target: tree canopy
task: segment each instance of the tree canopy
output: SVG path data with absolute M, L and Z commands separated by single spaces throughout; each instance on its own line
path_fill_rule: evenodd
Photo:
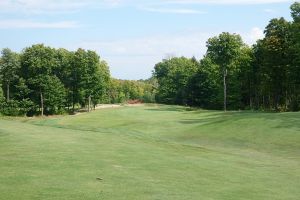
M 0 112 L 7 115 L 21 115 L 54 114 L 66 112 L 73 112 L 77 109 L 84 108 L 90 109 L 100 103 L 123 103 L 130 100 L 137 100 L 141 102 L 154 102 L 170 104 L 197 106 L 209 109 L 252 109 L 282 111 L 300 111 L 300 2 L 291 5 L 292 22 L 282 18 L 271 19 L 264 30 L 265 37 L 251 46 L 245 44 L 240 35 L 224 32 L 209 39 L 206 44 L 208 50 L 200 61 L 195 58 L 177 57 L 170 57 L 161 61 L 154 66 L 153 76 L 147 80 L 119 80 L 111 77 L 108 64 L 94 51 L 79 49 L 75 51 L 69 51 L 65 49 L 56 49 L 40 44 L 25 48 L 21 53 L 14 52 L 7 48 L 2 50 L 0 61 Z
M 291 7 L 291 15 L 294 21 L 290 22 L 282 18 L 272 19 L 266 27 L 264 32 L 265 36 L 262 40 L 258 40 L 252 47 L 245 45 L 240 36 L 236 34 L 232 34 L 225 32 L 217 36 L 208 39 L 206 55 L 198 63 L 197 61 L 183 62 L 179 63 L 176 69 L 176 73 L 170 73 L 174 68 L 172 62 L 164 61 L 156 65 L 154 75 L 158 80 L 158 90 L 157 101 L 162 103 L 187 104 L 194 106 L 199 106 L 203 108 L 218 109 L 224 108 L 235 109 L 257 109 L 283 111 L 295 111 L 300 109 L 300 3 L 295 2 Z M 178 94 L 184 94 L 180 98 L 184 101 L 176 101 Z M 171 60 L 190 60 L 186 58 L 174 58 Z M 188 84 L 183 84 L 181 79 L 183 76 L 184 80 L 188 80 Z M 181 83 L 179 87 L 175 85 Z
M 73 52 L 65 49 L 56 49 L 40 44 L 25 48 L 20 54 L 13 52 L 9 49 L 3 49 L 0 64 L 0 83 L 1 87 L 0 100 L 0 112 L 7 115 L 34 115 L 38 114 L 45 115 L 57 114 L 67 112 L 73 112 L 77 109 L 84 108 L 91 109 L 100 103 L 121 103 L 130 99 L 137 99 L 149 101 L 154 101 L 153 95 L 154 91 L 151 85 L 140 81 L 127 81 L 115 80 L 111 78 L 108 64 L 103 60 L 101 60 L 99 55 L 94 51 L 79 49 Z M 116 92 L 118 97 L 116 99 L 114 92 Z M 144 99 L 148 94 L 148 100 Z

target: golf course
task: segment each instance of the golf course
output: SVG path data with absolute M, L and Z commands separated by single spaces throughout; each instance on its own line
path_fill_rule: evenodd
M 300 113 L 275 113 L 242 111 L 228 112 L 193 109 L 187 107 L 152 104 L 144 104 L 137 106 L 123 106 L 116 108 L 107 108 L 77 115 L 26 118 L 20 117 L 0 117 L 0 200 L 20 199 L 25 200 L 43 199 L 72 200 L 92 199 L 169 200 L 198 199 L 211 200 L 231 200 L 235 199 L 252 200 L 296 200 L 300 198 Z

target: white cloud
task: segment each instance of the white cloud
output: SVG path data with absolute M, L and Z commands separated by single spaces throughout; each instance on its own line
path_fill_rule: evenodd
M 169 35 L 162 35 L 128 39 L 124 39 L 113 41 L 98 41 L 84 42 L 79 45 L 85 48 L 92 49 L 96 50 L 100 52 L 105 52 L 106 55 L 111 56 L 146 57 L 149 56 L 163 56 L 169 54 L 175 54 L 178 56 L 191 56 L 195 55 L 199 57 L 203 55 L 206 50 L 205 45 L 208 38 L 214 35 L 210 33 L 192 32 L 188 32 L 190 33 L 185 33 Z
M 172 4 L 235 4 L 239 5 L 246 4 L 267 4 L 276 3 L 289 2 L 293 2 L 293 0 L 167 0 L 163 2 L 165 3 Z
M 247 38 L 245 39 L 248 39 L 248 43 L 250 44 L 254 44 L 257 40 L 262 39 L 263 39 L 265 35 L 264 34 L 263 30 L 257 27 L 253 27 L 255 28 L 252 28 L 249 35 L 245 37 Z
M 0 20 L 0 29 L 17 29 L 32 28 L 51 29 L 60 29 L 75 28 L 79 26 L 77 23 L 77 22 L 72 21 L 68 21 L 50 22 L 40 22 L 28 20 Z
M 120 4 L 123 0 L 102 0 L 98 1 L 94 0 L 84 0 L 86 1 L 78 0 L 0 0 L 0 12 L 19 12 L 32 14 L 55 13 L 76 12 L 82 9 L 90 9 L 103 7 L 102 8 L 114 7 Z
M 272 13 L 270 14 L 276 13 L 276 10 L 272 9 L 264 9 L 264 12 L 267 13 Z
M 10 0 L 2 0 L 0 3 L 0 11 L 3 12 L 13 12 L 34 13 L 55 12 L 68 11 L 66 10 L 71 11 L 80 7 L 84 6 L 84 4 L 77 1 L 72 2 L 70 1 L 63 0 L 59 2 L 60 1 L 53 0 L 55 1 L 45 0 L 14 0 L 16 1 Z
M 180 14 L 206 14 L 206 12 L 201 11 L 193 9 L 182 9 L 166 8 L 160 8 L 148 7 L 144 7 L 146 8 L 141 8 L 141 10 L 143 10 L 151 12 L 163 13 Z
M 143 7 L 147 7 L 155 5 L 157 6 L 162 5 L 176 5 L 203 4 L 222 4 L 220 5 L 233 4 L 241 5 L 246 4 L 266 4 L 288 2 L 293 2 L 293 0 L 155 0 L 151 1 L 145 0 L 84 0 L 0 0 L 0 12 L 20 12 L 33 14 L 49 13 L 53 13 L 76 12 L 85 9 L 106 8 L 110 8 L 124 5 L 133 7 L 138 8 Z M 172 9 L 168 8 L 160 9 L 156 9 L 157 12 L 180 13 L 190 13 L 201 12 L 182 8 L 178 9 Z M 153 9 L 147 11 L 154 11 Z
M 80 43 L 77 47 L 81 47 L 95 50 L 107 56 L 134 57 L 145 57 L 158 56 L 162 57 L 169 54 L 173 54 L 177 56 L 185 56 L 190 57 L 195 56 L 201 58 L 206 52 L 206 42 L 209 38 L 217 35 L 222 32 L 212 32 L 190 31 L 178 33 L 172 34 L 164 34 L 153 36 L 144 37 L 136 38 L 122 39 L 109 41 L 87 41 Z M 259 39 L 262 39 L 264 36 L 263 30 L 257 27 L 253 27 L 249 32 L 241 32 L 237 31 L 238 34 L 240 34 L 245 42 L 250 45 L 254 43 Z
M 124 1 L 122 0 L 104 0 L 104 3 L 109 6 L 117 6 L 122 5 L 120 4 Z
M 206 33 L 198 31 L 192 31 L 190 32 L 176 33 L 136 38 L 115 40 L 113 41 L 93 41 L 83 42 L 70 47 L 71 49 L 82 48 L 94 50 L 98 52 L 110 65 L 111 72 L 114 77 L 123 78 L 131 78 L 135 79 L 144 78 L 150 78 L 154 65 L 169 55 L 190 57 L 194 56 L 200 59 L 206 52 L 206 43 L 207 39 L 217 34 L 214 33 Z
M 199 60 L 206 52 L 206 42 L 209 38 L 219 34 L 222 32 L 212 32 L 190 31 L 179 33 L 144 37 L 128 39 L 123 39 L 111 41 L 87 41 L 71 47 L 71 49 L 82 48 L 94 50 L 98 52 L 103 58 L 108 61 L 113 77 L 126 79 L 131 78 L 135 79 L 144 78 L 150 78 L 154 65 L 169 55 L 190 57 L 194 56 Z M 254 44 L 258 39 L 262 39 L 264 36 L 263 30 L 257 27 L 253 27 L 249 32 L 238 32 L 246 43 L 250 45 Z

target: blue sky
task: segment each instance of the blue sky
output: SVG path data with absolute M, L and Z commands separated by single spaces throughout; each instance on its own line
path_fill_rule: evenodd
M 215 36 L 224 31 L 241 34 L 246 44 L 252 44 L 258 39 L 262 38 L 264 28 L 271 18 L 284 17 L 290 21 L 290 13 L 289 6 L 294 2 L 289 0 L 84 0 L 0 0 L 0 48 L 8 47 L 15 51 L 20 51 L 25 47 L 40 43 L 54 47 L 75 50 L 80 47 L 97 51 L 102 58 L 108 62 L 113 77 L 124 79 L 141 79 L 150 78 L 154 64 L 169 56 L 196 56 L 199 60 L 206 51 L 205 43 L 209 37 Z

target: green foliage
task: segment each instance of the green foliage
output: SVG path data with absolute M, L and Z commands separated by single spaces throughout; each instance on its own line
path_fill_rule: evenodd
M 222 108 L 222 100 L 218 99 L 218 94 L 219 88 L 218 81 L 219 79 L 217 73 L 218 75 L 218 66 L 212 62 L 212 60 L 208 57 L 206 57 L 201 60 L 199 69 L 197 71 L 191 78 L 189 81 L 187 91 L 188 91 L 189 99 L 189 105 L 198 106 L 204 108 Z
M 299 110 L 299 94 L 300 90 L 299 77 L 300 73 L 298 60 L 297 58 L 300 52 L 299 43 L 299 28 L 296 21 L 292 22 L 288 22 L 283 17 L 278 19 L 272 19 L 266 27 L 265 32 L 266 37 L 262 40 L 258 42 L 256 46 L 254 46 L 254 64 L 253 68 L 256 72 L 253 76 L 255 86 L 252 88 L 255 88 L 254 97 L 255 107 L 260 107 L 267 109 L 282 111 L 295 111 Z
M 191 58 L 182 57 L 165 59 L 155 65 L 153 77 L 147 80 L 132 81 L 111 79 L 108 64 L 94 51 L 79 49 L 74 52 L 63 49 L 56 49 L 39 44 L 24 49 L 20 54 L 13 52 L 9 49 L 3 49 L 0 61 L 0 81 L 2 92 L 0 98 L 2 110 L 13 115 L 26 113 L 31 115 L 41 113 L 54 114 L 86 107 L 95 106 L 100 103 L 149 102 L 151 103 L 157 101 L 161 103 L 197 106 L 212 109 L 256 109 L 278 111 L 300 111 L 300 2 L 291 5 L 291 14 L 293 21 L 289 22 L 283 18 L 271 19 L 265 30 L 265 37 L 251 47 L 246 46 L 239 35 L 224 32 L 207 40 L 207 54 L 198 62 L 195 57 Z
M 125 80 L 111 79 L 108 91 L 111 103 L 123 103 L 129 100 L 138 100 L 142 102 L 149 103 L 154 102 L 155 96 L 155 91 L 154 86 L 150 82 L 142 80 L 136 81 Z
M 146 103 L 155 103 L 155 93 L 154 93 L 150 91 L 145 91 L 143 97 L 142 96 L 142 101 Z
M 181 57 L 177 58 L 166 59 L 159 63 L 155 65 L 154 75 L 158 82 L 157 101 L 163 103 L 176 104 L 180 104 L 184 105 L 188 103 L 187 90 L 188 84 L 191 78 L 198 70 L 199 64 L 192 59 Z
M 189 74 L 183 70 L 187 68 L 181 58 L 172 59 L 175 60 L 181 60 L 182 63 L 176 65 L 170 60 L 165 60 L 155 66 L 155 76 L 158 80 L 158 85 L 157 98 L 159 102 L 166 103 L 175 103 L 183 105 L 187 103 L 190 105 L 213 109 L 220 109 L 223 103 L 224 108 L 235 109 L 255 109 L 285 111 L 298 111 L 300 108 L 300 13 L 300 3 L 295 2 L 291 7 L 292 22 L 288 22 L 284 18 L 272 19 L 265 29 L 265 38 L 259 41 L 252 47 L 246 46 L 239 35 L 227 33 L 223 33 L 215 37 L 211 38 L 207 41 L 207 52 L 204 58 L 200 62 L 198 69 Z M 185 83 L 180 80 L 188 80 L 187 88 Z M 192 58 L 195 64 L 195 58 Z
M 12 116 L 25 116 L 29 111 L 33 109 L 34 104 L 28 99 L 23 99 L 25 100 L 18 101 L 16 100 L 2 101 L 2 104 L 0 101 L 0 111 L 3 115 Z
M 25 49 L 21 59 L 22 67 L 22 72 L 27 72 L 23 74 L 25 81 L 24 85 L 21 81 L 20 89 L 23 89 L 25 94 L 22 96 L 26 96 L 26 93 L 29 92 L 28 96 L 35 105 L 39 105 L 41 111 L 41 108 L 47 114 L 56 114 L 59 110 L 64 109 L 65 105 L 65 89 L 61 81 L 56 77 L 57 69 L 56 50 L 49 47 L 45 47 L 44 45 L 32 45 L 34 46 Z M 27 89 L 25 84 L 27 84 Z
M 300 2 L 296 2 L 292 4 L 290 8 L 291 8 L 291 15 L 294 21 L 294 22 L 299 23 L 300 21 Z
M 44 79 L 43 92 L 44 103 L 45 111 L 46 114 L 58 114 L 62 112 L 62 110 L 64 110 L 65 101 L 66 97 L 64 85 L 61 82 L 56 76 L 45 76 Z
M 13 98 L 13 92 L 15 91 L 15 87 L 14 87 L 19 78 L 20 62 L 20 58 L 18 54 L 13 52 L 9 49 L 5 48 L 7 49 L 3 49 L 1 53 L 2 55 L 0 62 L 0 74 L 1 82 L 3 87 L 3 91 L 5 91 L 5 95 L 7 100 L 9 101 L 12 96 Z
M 2 112 L 6 115 L 23 115 L 25 114 L 32 115 L 41 113 L 46 115 L 63 113 L 72 106 L 74 110 L 76 105 L 86 106 L 88 98 L 91 98 L 91 103 L 96 104 L 108 99 L 108 90 L 110 79 L 110 73 L 107 65 L 95 52 L 79 49 L 75 52 L 70 52 L 64 49 L 55 49 L 47 47 L 42 44 L 38 44 L 24 49 L 21 54 L 14 53 L 8 49 L 3 49 L 0 65 L 0 78 L 6 97 L 6 102 L 2 102 Z
M 223 80 L 223 99 L 224 109 L 226 112 L 228 102 L 227 100 L 237 107 L 240 107 L 235 103 L 238 102 L 234 93 L 229 90 L 236 90 L 235 86 L 238 86 L 233 82 L 236 82 L 236 72 L 237 66 L 235 62 L 239 59 L 241 50 L 244 45 L 242 40 L 240 36 L 235 34 L 232 34 L 225 32 L 216 37 L 210 38 L 207 42 L 207 51 L 206 55 L 211 58 L 211 59 L 219 68 L 220 74 L 222 74 Z
M 3 109 L 4 105 L 5 99 L 1 85 L 1 82 L 0 84 L 0 109 L 1 110 Z M 0 113 L 2 112 L 0 111 Z
M 289 98 L 290 105 L 288 105 L 288 110 L 294 110 L 292 111 L 300 110 L 300 78 L 299 80 L 300 74 L 300 4 L 299 2 L 295 2 L 291 7 L 292 12 L 292 16 L 294 20 L 291 25 L 291 39 L 289 43 L 289 55 L 288 55 L 290 63 L 289 64 L 289 80 L 290 84 L 289 88 L 290 92 L 290 100 Z
M 0 101 L 4 101 L 5 98 L 4 95 L 1 85 L 1 82 L 0 85 Z
M 94 77 L 96 82 L 94 87 L 93 94 L 94 98 L 92 98 L 94 104 L 101 103 L 110 103 L 109 100 L 109 85 L 111 77 L 110 78 L 110 73 L 108 65 L 105 61 L 102 60 L 98 65 L 98 69 Z
M 210 38 L 207 42 L 207 56 L 208 56 L 220 67 L 220 71 L 223 72 L 223 68 L 227 68 L 231 66 L 232 62 L 238 57 L 240 51 L 243 45 L 243 42 L 240 35 L 235 34 L 231 34 L 227 32 L 225 32 L 216 37 Z

